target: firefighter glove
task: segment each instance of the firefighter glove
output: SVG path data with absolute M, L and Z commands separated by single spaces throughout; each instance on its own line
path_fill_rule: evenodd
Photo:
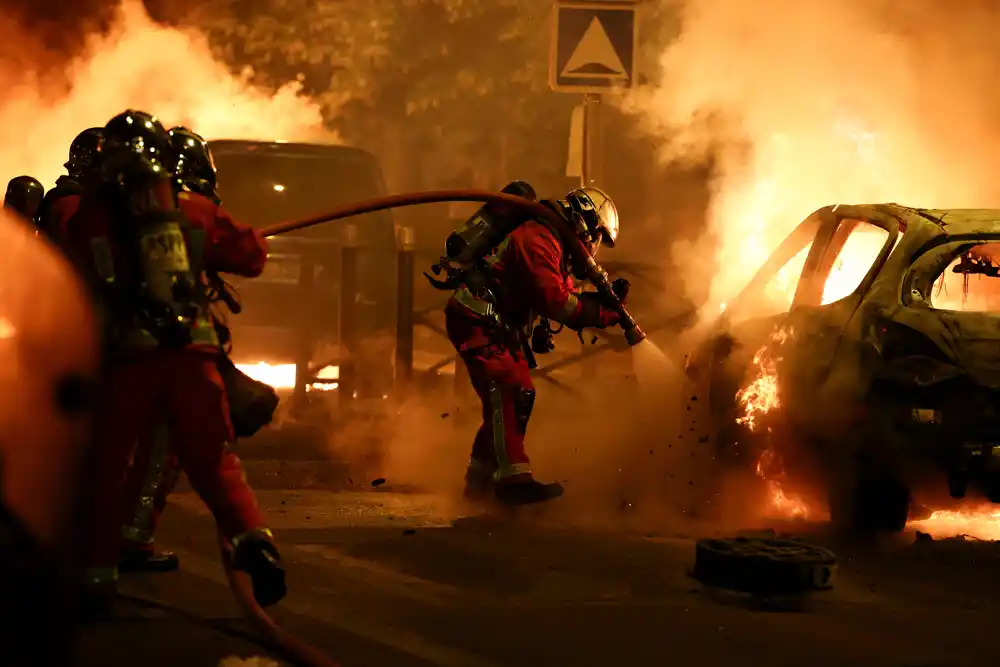
M 614 280 L 611 285 L 612 290 L 618 300 L 622 305 L 626 305 L 631 286 L 629 281 L 623 277 L 619 277 Z
M 287 593 L 285 574 L 277 548 L 265 534 L 250 534 L 239 540 L 233 550 L 232 561 L 232 569 L 246 572 L 250 577 L 252 582 L 254 597 L 261 607 L 271 606 L 284 598 Z
M 585 292 L 578 295 L 582 306 L 578 320 L 572 328 L 576 329 L 593 328 L 601 329 L 616 325 L 620 318 L 618 312 L 605 307 L 599 294 L 595 292 Z

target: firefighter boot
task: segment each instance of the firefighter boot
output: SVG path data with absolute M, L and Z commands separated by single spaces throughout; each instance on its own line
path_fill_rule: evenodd
M 120 553 L 118 570 L 121 574 L 140 573 L 163 573 L 177 570 L 179 566 L 179 558 L 175 553 L 167 551 L 155 551 L 151 545 L 130 545 L 123 548 Z
M 495 485 L 494 493 L 498 503 L 509 506 L 516 506 L 540 503 L 555 499 L 562 496 L 565 491 L 560 483 L 540 483 L 529 474 L 515 476 L 500 481 Z

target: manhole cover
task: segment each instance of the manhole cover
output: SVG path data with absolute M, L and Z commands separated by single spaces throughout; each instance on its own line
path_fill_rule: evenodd
M 758 595 L 779 595 L 832 589 L 836 565 L 836 555 L 829 550 L 797 541 L 739 537 L 728 539 L 704 539 L 696 543 L 694 577 L 703 584 Z

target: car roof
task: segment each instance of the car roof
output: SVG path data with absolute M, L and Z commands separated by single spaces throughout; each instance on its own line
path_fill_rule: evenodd
M 918 208 L 891 203 L 890 204 L 840 205 L 826 207 L 820 210 L 850 209 L 853 215 L 865 214 L 866 209 L 874 213 L 878 211 L 891 214 L 912 224 L 922 221 L 933 224 L 941 229 L 947 234 L 1000 234 L 1000 209 L 966 208 L 942 209 Z

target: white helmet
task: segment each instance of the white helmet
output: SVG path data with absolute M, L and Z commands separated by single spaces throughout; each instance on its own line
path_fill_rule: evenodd
M 566 200 L 574 210 L 581 215 L 593 240 L 596 241 L 600 238 L 608 247 L 614 247 L 619 233 L 619 218 L 616 206 L 610 197 L 603 191 L 595 187 L 585 187 L 572 190 L 567 196 Z

